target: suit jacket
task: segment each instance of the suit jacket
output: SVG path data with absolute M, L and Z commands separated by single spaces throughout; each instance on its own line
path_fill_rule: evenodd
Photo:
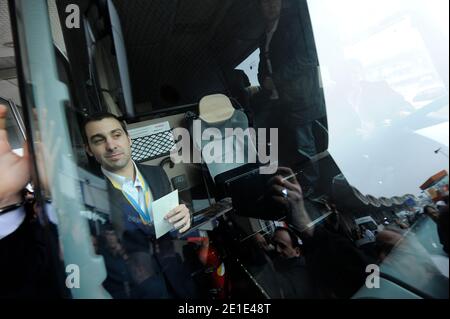
M 139 230 L 147 236 L 151 238 L 155 238 L 154 228 L 143 225 L 141 221 L 138 213 L 123 195 L 121 191 L 114 188 L 107 178 L 108 185 L 108 193 L 110 194 L 111 214 L 111 220 L 117 232 L 123 236 L 125 236 L 129 233 L 133 233 Z M 153 200 L 157 200 L 171 192 L 172 190 L 168 177 L 162 168 L 158 166 L 150 166 L 137 164 L 138 168 L 148 185 L 151 191 Z
M 173 240 L 176 236 L 176 231 L 167 234 L 156 240 L 154 229 L 153 225 L 144 225 L 141 221 L 138 213 L 123 195 L 121 191 L 114 188 L 108 179 L 108 189 L 110 197 L 111 213 L 110 220 L 114 229 L 119 236 L 126 252 L 129 256 L 134 253 L 150 253 L 152 259 L 152 263 L 138 266 L 143 266 L 152 271 L 153 275 L 146 283 L 151 283 L 152 288 L 155 292 L 151 295 L 155 298 L 187 298 L 195 296 L 189 273 L 185 268 L 181 260 L 178 268 L 185 271 L 169 271 L 164 265 L 164 258 L 168 253 L 165 247 L 173 248 Z M 152 194 L 152 199 L 157 200 L 171 192 L 172 190 L 168 177 L 162 168 L 158 166 L 150 166 L 137 164 L 138 168 L 150 189 Z M 121 274 L 116 274 L 112 277 L 120 278 Z M 108 271 L 114 271 L 112 266 L 109 270 L 107 265 L 106 265 Z M 156 253 L 156 246 L 158 246 L 158 253 Z M 132 292 L 132 297 L 137 295 Z
M 266 77 L 272 78 L 279 95 L 279 105 L 286 116 L 293 117 L 301 124 L 305 124 L 326 116 L 324 96 L 320 81 L 319 64 L 306 1 L 300 1 L 287 10 L 283 10 L 279 20 L 277 29 L 272 38 L 269 48 L 269 56 L 272 66 L 272 73 L 270 73 L 265 59 L 266 33 L 262 37 L 260 43 L 260 60 L 258 74 L 258 78 L 261 85 Z M 267 98 L 272 94 L 266 91 Z

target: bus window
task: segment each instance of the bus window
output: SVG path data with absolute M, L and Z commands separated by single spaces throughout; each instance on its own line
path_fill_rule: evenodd
M 449 181 L 441 160 L 432 161 L 429 157 L 446 153 L 449 146 L 426 138 L 428 129 L 448 122 L 448 77 L 441 71 L 439 51 L 425 36 L 434 29 L 421 16 L 422 1 L 372 2 L 368 8 L 353 1 L 262 0 L 252 1 L 86 1 L 59 0 L 53 1 L 11 1 L 24 120 L 33 157 L 33 168 L 41 178 L 35 181 L 41 201 L 36 210 L 45 225 L 57 230 L 59 244 L 49 248 L 55 260 L 64 264 L 69 280 L 61 283 L 73 298 L 158 299 L 238 299 L 243 297 L 268 298 L 358 298 L 373 294 L 366 285 L 368 265 L 388 274 L 384 280 L 397 289 L 379 292 L 393 298 L 399 290 L 418 297 L 448 298 L 444 291 L 448 284 L 443 265 L 445 238 L 443 224 L 418 213 L 431 199 L 418 196 L 422 184 L 439 200 L 444 217 Z M 80 9 L 78 28 L 67 26 L 68 6 Z M 400 211 L 408 211 L 408 226 L 397 217 Z M 438 166 L 445 171 L 423 183 Z

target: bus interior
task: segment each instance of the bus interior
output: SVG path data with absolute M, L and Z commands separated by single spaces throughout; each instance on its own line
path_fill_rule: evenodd
M 38 149 L 32 147 L 36 173 L 50 177 L 52 209 L 57 214 L 57 241 L 63 250 L 48 248 L 63 265 L 80 265 L 80 288 L 67 290 L 59 276 L 61 296 L 77 298 L 158 298 L 167 296 L 144 285 L 154 266 L 165 274 L 170 296 L 181 299 L 306 298 L 408 298 L 448 298 L 448 258 L 432 220 L 419 212 L 428 200 L 419 189 L 420 183 L 437 171 L 448 168 L 448 158 L 433 151 L 440 149 L 448 153 L 448 142 L 436 128 L 448 127 L 448 12 L 443 29 L 422 0 L 368 1 L 366 6 L 347 0 L 338 5 L 328 0 L 54 0 L 40 1 L 0 0 L 2 10 L 9 10 L 20 98 L 14 100 L 0 92 L 11 111 L 9 135 L 15 137 L 13 148 L 18 149 L 27 135 L 27 143 L 42 142 L 54 157 L 39 164 Z M 98 112 L 110 112 L 125 122 L 132 142 L 131 157 L 136 164 L 163 167 L 172 188 L 193 213 L 191 230 L 167 240 L 153 241 L 149 248 L 126 252 L 123 235 L 113 221 L 111 194 L 98 164 L 87 154 L 83 137 L 83 119 Z M 282 206 L 259 201 L 267 192 L 268 184 L 283 166 L 297 181 L 309 219 L 305 226 L 319 238 L 316 243 L 288 231 L 290 220 Z M 220 134 L 229 128 L 251 134 L 232 144 L 233 162 L 222 162 L 224 154 L 208 153 L 208 143 L 226 143 Z M 370 289 L 365 280 L 370 263 L 380 266 L 380 289 Z M 281 236 L 288 235 L 299 263 L 284 255 Z M 32 184 L 36 200 L 48 208 L 42 184 Z M 411 211 L 410 224 L 400 228 L 396 212 Z M 363 219 L 376 239 L 361 241 Z M 274 27 L 268 17 L 278 7 L 281 12 Z M 178 162 L 181 142 L 188 155 Z M 202 134 L 212 128 L 216 135 Z M 43 216 L 43 224 L 53 222 Z M 245 153 L 239 161 L 236 152 Z M 156 267 L 152 254 L 158 255 Z

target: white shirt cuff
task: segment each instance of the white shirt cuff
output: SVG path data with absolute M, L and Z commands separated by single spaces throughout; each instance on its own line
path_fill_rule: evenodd
M 0 240 L 16 231 L 17 230 L 24 220 L 26 215 L 23 207 L 20 207 L 16 209 L 7 213 L 0 215 Z

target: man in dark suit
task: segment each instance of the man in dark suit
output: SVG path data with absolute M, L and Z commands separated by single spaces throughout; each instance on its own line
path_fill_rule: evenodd
M 274 232 L 272 239 L 272 242 L 275 248 L 276 256 L 274 259 L 274 267 L 277 272 L 277 278 L 283 291 L 284 297 L 290 299 L 297 299 L 314 298 L 315 295 L 313 283 L 303 255 L 303 250 L 302 243 L 291 229 L 283 227 L 278 227 Z
M 131 267 L 131 269 L 140 269 L 147 266 L 146 273 L 153 275 L 146 279 L 146 283 L 152 280 L 151 287 L 158 287 L 161 292 L 160 297 L 187 297 L 183 291 L 182 285 L 189 278 L 180 278 L 179 273 L 164 272 L 159 251 L 159 245 L 162 240 L 170 240 L 173 234 L 168 234 L 157 240 L 155 236 L 151 206 L 152 202 L 170 193 L 172 189 L 168 178 L 163 169 L 159 167 L 136 164 L 131 158 L 131 139 L 124 124 L 114 115 L 107 113 L 100 113 L 91 116 L 84 121 L 83 130 L 87 153 L 94 158 L 101 165 L 101 169 L 107 180 L 111 207 L 110 222 L 124 248 L 126 255 L 141 253 L 151 254 L 152 262 L 138 267 Z M 189 209 L 182 203 L 168 213 L 165 218 L 180 233 L 187 231 L 191 224 L 191 217 Z M 158 296 L 157 290 L 153 296 Z M 136 277 L 134 273 L 131 277 Z
M 314 125 L 319 120 L 323 121 L 326 115 L 324 97 L 320 79 L 319 65 L 307 7 L 306 1 L 268 0 L 260 0 L 261 11 L 265 24 L 265 32 L 261 39 L 260 46 L 260 60 L 258 72 L 258 78 L 262 88 L 259 100 L 263 100 L 268 113 L 267 118 L 271 120 L 267 127 L 279 127 L 279 149 L 280 165 L 291 166 L 308 160 L 318 153 L 317 144 L 326 144 L 326 141 L 316 142 L 314 132 Z M 305 180 L 309 185 L 302 185 L 307 188 L 314 186 L 318 176 L 317 167 L 305 172 Z M 258 112 L 259 105 L 254 107 L 254 113 Z

